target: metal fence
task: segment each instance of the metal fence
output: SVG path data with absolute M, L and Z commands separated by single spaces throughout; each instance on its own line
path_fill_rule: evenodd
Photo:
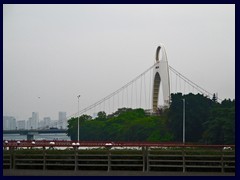
M 80 150 L 76 148 L 67 150 L 58 150 L 36 149 L 29 150 L 19 149 L 14 149 L 4 150 L 3 157 L 3 169 L 32 169 L 55 170 L 91 170 L 114 171 L 120 170 L 137 171 L 156 171 L 189 172 L 235 172 L 235 148 L 231 148 L 226 150 L 222 148 L 218 148 L 184 147 L 155 147 L 153 148 L 144 146 L 135 150 L 131 149 L 109 149 L 107 148 L 95 150 Z

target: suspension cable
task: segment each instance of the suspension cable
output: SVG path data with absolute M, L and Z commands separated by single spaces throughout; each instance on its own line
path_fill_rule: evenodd
M 105 97 L 93 104 L 81 110 L 80 109 L 79 115 L 80 115 L 91 109 L 97 105 L 109 99 L 114 95 L 121 91 L 125 88 L 132 84 L 132 83 L 136 81 L 140 78 L 146 73 L 150 70 L 156 65 L 154 64 L 142 73 L 136 77 L 131 81 L 126 84 L 117 90 Z M 77 112 L 67 118 L 72 117 L 74 116 L 74 117 L 79 113 Z
M 169 69 L 171 70 L 177 75 L 189 84 L 194 88 L 203 94 L 207 94 L 209 97 L 209 95 L 213 96 L 213 94 L 204 89 L 192 81 L 190 80 L 186 77 L 180 73 L 172 67 L 169 65 Z M 218 99 L 222 101 L 222 99 L 218 98 Z
M 131 85 L 133 86 L 134 83 L 137 84 L 137 80 L 147 73 L 148 71 L 152 70 L 153 66 L 154 68 L 156 64 L 154 64 L 146 70 L 141 74 L 133 79 L 133 80 L 129 82 L 123 86 L 107 96 L 101 99 L 93 104 L 89 106 L 88 106 L 80 111 L 79 114 L 80 115 L 88 111 L 90 111 L 97 106 L 103 103 L 104 108 L 104 112 L 106 110 L 105 107 L 105 101 L 109 100 L 113 97 L 114 98 L 114 96 L 122 91 L 122 95 L 124 95 L 124 89 Z M 176 74 L 176 84 L 175 88 L 177 93 L 177 76 L 182 79 L 187 83 L 193 87 L 195 89 L 204 94 L 210 95 L 213 96 L 213 94 L 204 89 L 180 73 L 172 67 L 169 64 L 169 69 Z M 140 105 L 141 103 L 141 93 L 142 83 L 142 79 L 141 79 L 140 98 Z M 78 112 L 77 112 L 67 118 L 75 116 L 74 117 L 78 114 Z M 137 90 L 137 86 L 136 89 L 136 107 L 137 105 Z M 151 71 L 150 73 L 150 79 L 151 77 Z M 218 99 L 222 101 L 222 99 L 218 98 Z M 109 111 L 111 111 L 110 108 L 109 106 Z M 150 82 L 150 87 L 151 85 L 151 80 Z M 151 96 L 151 93 L 148 94 L 150 94 L 149 97 Z M 113 105 L 114 103 L 114 99 L 113 100 Z M 110 102 L 109 105 L 110 107 Z M 133 90 L 133 87 L 132 88 Z M 185 87 L 184 88 L 185 90 Z M 146 97 L 145 98 L 146 100 Z M 151 103 L 151 100 L 150 101 Z M 123 105 L 123 102 L 122 103 Z

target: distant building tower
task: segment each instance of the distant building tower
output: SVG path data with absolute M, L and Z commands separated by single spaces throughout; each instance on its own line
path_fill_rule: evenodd
M 49 117 L 44 117 L 43 122 L 43 127 L 45 128 L 49 128 L 51 124 L 51 118 Z
M 32 112 L 32 117 L 29 118 L 27 122 L 27 129 L 37 129 L 38 127 L 39 118 L 39 114 L 36 112 Z
M 21 120 L 17 121 L 17 126 L 19 130 L 23 130 L 26 129 L 26 121 L 24 120 Z
M 31 121 L 32 119 L 31 125 L 32 129 L 38 129 L 39 118 L 39 114 L 36 112 L 32 112 L 32 117 Z
M 32 112 L 32 116 L 33 126 L 34 128 L 32 129 L 38 129 L 39 117 L 39 116 L 37 112 Z
M 60 129 L 66 129 L 67 127 L 67 121 L 66 112 L 59 112 L 59 118 L 58 125 Z
M 3 130 L 9 130 L 9 128 L 7 116 L 3 116 Z
M 33 120 L 32 122 L 32 117 L 30 117 L 27 122 L 27 129 L 33 129 L 33 123 L 32 125 Z
M 156 52 L 156 61 L 153 72 L 153 86 L 152 105 L 152 110 L 153 112 L 157 112 L 158 110 L 158 105 L 159 93 L 160 83 L 162 84 L 163 96 L 164 107 L 169 107 L 170 103 L 170 91 L 169 74 L 169 70 L 166 52 L 164 47 L 161 43 L 160 47 L 159 45 Z M 159 55 L 161 50 L 161 57 L 159 57 Z
M 14 130 L 18 127 L 16 125 L 16 121 L 15 117 L 11 116 L 3 116 L 3 129 L 6 130 Z

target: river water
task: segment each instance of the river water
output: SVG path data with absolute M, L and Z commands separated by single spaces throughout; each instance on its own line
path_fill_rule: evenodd
M 68 137 L 66 133 L 54 133 L 50 134 L 40 134 L 34 135 L 34 139 L 37 140 L 71 140 L 69 136 Z M 13 134 L 3 134 L 3 140 L 27 140 L 27 135 Z

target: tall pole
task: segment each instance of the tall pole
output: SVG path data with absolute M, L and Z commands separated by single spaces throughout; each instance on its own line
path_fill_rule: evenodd
M 79 140 L 79 101 L 80 95 L 77 96 L 78 100 L 78 142 Z
M 185 99 L 183 99 L 183 144 L 185 144 Z

